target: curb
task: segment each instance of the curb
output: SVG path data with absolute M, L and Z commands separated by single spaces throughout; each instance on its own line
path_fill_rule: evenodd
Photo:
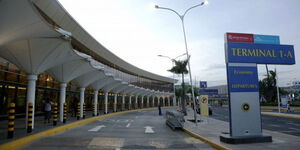
M 278 111 L 278 108 L 266 107 L 261 107 L 261 111 Z M 292 106 L 293 110 L 291 111 L 296 112 L 300 112 L 300 108 L 298 106 L 297 108 L 293 107 Z M 282 111 L 287 111 L 287 108 L 281 108 Z
M 300 115 L 289 114 L 279 113 L 265 112 L 261 112 L 262 115 L 272 116 L 279 117 L 289 118 L 296 119 L 300 119 Z
M 120 112 L 116 112 L 99 116 L 94 117 L 78 121 L 77 121 L 64 125 L 50 129 L 40 132 L 27 136 L 20 138 L 4 144 L 0 145 L 0 150 L 16 150 L 34 141 L 35 140 L 45 137 L 54 135 L 58 133 L 63 132 L 88 123 L 101 119 L 109 118 L 115 116 L 132 112 L 144 111 L 149 110 L 153 110 L 158 108 L 155 107 L 151 107 L 153 108 L 147 108 L 131 110 Z M 161 107 L 164 108 L 173 108 L 178 106 L 169 106 L 167 107 Z
M 183 128 L 183 131 L 191 136 L 204 142 L 208 144 L 212 147 L 218 150 L 231 150 L 231 149 L 224 146 L 220 144 L 214 142 L 208 139 L 193 132 L 185 128 Z

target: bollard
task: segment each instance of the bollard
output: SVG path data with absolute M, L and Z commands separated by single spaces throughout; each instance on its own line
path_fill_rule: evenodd
M 80 118 L 80 103 L 77 103 L 77 112 L 76 117 L 77 115 L 77 120 L 81 119 Z
M 33 112 L 33 105 L 30 101 L 28 104 L 28 114 L 27 129 L 27 133 L 31 133 L 32 131 L 32 120 L 33 114 L 32 116 Z
M 11 103 L 9 104 L 8 119 L 8 131 L 7 138 L 9 139 L 13 138 L 14 134 L 14 127 L 15 121 L 14 123 L 15 115 L 15 103 Z
M 92 104 L 92 116 L 95 116 L 94 111 L 95 113 L 95 106 L 96 105 Z
M 97 112 L 97 116 L 99 116 L 100 108 L 100 104 L 98 102 L 97 107 L 98 111 Z
M 53 116 L 53 126 L 56 126 L 57 124 L 58 118 L 57 120 L 58 116 L 58 110 L 57 106 L 58 106 L 56 102 L 54 103 Z
M 83 119 L 85 119 L 86 111 L 86 106 L 84 102 L 83 104 Z
M 63 119 L 63 123 L 66 123 L 67 117 L 67 103 L 64 103 L 64 108 Z

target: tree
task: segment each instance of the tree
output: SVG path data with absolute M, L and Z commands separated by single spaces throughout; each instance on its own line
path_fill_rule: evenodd
M 268 76 L 265 78 L 259 81 L 259 83 L 260 95 L 264 97 L 265 98 L 267 102 L 275 102 L 276 100 L 277 89 L 276 88 L 277 83 L 276 78 L 276 72 L 275 72 L 271 70 L 270 72 L 269 70 L 269 76 Z
M 195 97 L 200 96 L 199 90 L 201 90 L 199 88 L 195 87 L 194 88 L 194 95 Z M 190 85 L 189 84 L 187 93 L 190 93 L 192 96 L 192 90 Z
M 176 66 L 174 66 L 169 70 L 167 71 L 169 71 L 176 74 L 181 74 L 182 76 L 182 89 L 185 89 L 184 80 L 184 74 L 187 74 L 188 72 L 187 67 L 188 59 L 184 60 L 178 60 L 178 61 L 173 59 L 172 61 L 174 61 L 175 65 Z M 182 93 L 181 98 L 182 96 L 181 105 L 182 109 L 184 114 L 186 115 L 187 114 L 185 106 L 186 103 L 185 98 L 185 90 L 181 90 Z

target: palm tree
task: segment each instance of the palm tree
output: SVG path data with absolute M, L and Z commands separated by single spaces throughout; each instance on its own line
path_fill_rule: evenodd
M 276 77 L 276 72 L 271 70 L 269 72 L 269 76 L 268 74 L 266 75 L 267 77 L 263 79 L 260 82 L 259 80 L 260 93 L 267 101 L 268 102 L 275 102 L 276 98 L 276 94 L 277 92 L 276 88 L 277 84 Z
M 174 59 L 171 61 L 174 61 L 175 65 L 176 66 L 174 66 L 169 70 L 167 71 L 169 71 L 176 74 L 181 74 L 182 76 L 182 89 L 185 89 L 184 80 L 184 74 L 187 74 L 188 72 L 187 67 L 188 59 L 184 60 L 178 60 L 178 61 Z M 181 104 L 183 112 L 186 116 L 187 113 L 186 112 L 185 103 L 186 105 L 185 96 L 185 90 L 182 90 L 182 95 L 181 95 L 182 97 Z

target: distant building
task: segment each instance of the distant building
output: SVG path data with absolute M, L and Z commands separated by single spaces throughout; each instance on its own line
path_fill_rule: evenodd
M 300 99 L 300 95 L 297 96 L 297 95 L 293 93 L 299 93 L 300 91 L 300 85 L 296 85 L 300 83 L 294 84 L 292 82 L 292 86 L 284 87 L 279 87 L 285 91 L 286 91 L 291 94 L 287 95 L 289 96 L 290 100 Z
M 292 81 L 292 86 L 295 87 L 300 87 L 300 81 Z
M 213 100 L 224 101 L 228 100 L 228 90 L 227 85 L 221 85 L 217 86 L 211 86 L 205 89 L 216 89 L 218 92 L 218 94 L 214 95 L 209 95 L 209 99 Z

